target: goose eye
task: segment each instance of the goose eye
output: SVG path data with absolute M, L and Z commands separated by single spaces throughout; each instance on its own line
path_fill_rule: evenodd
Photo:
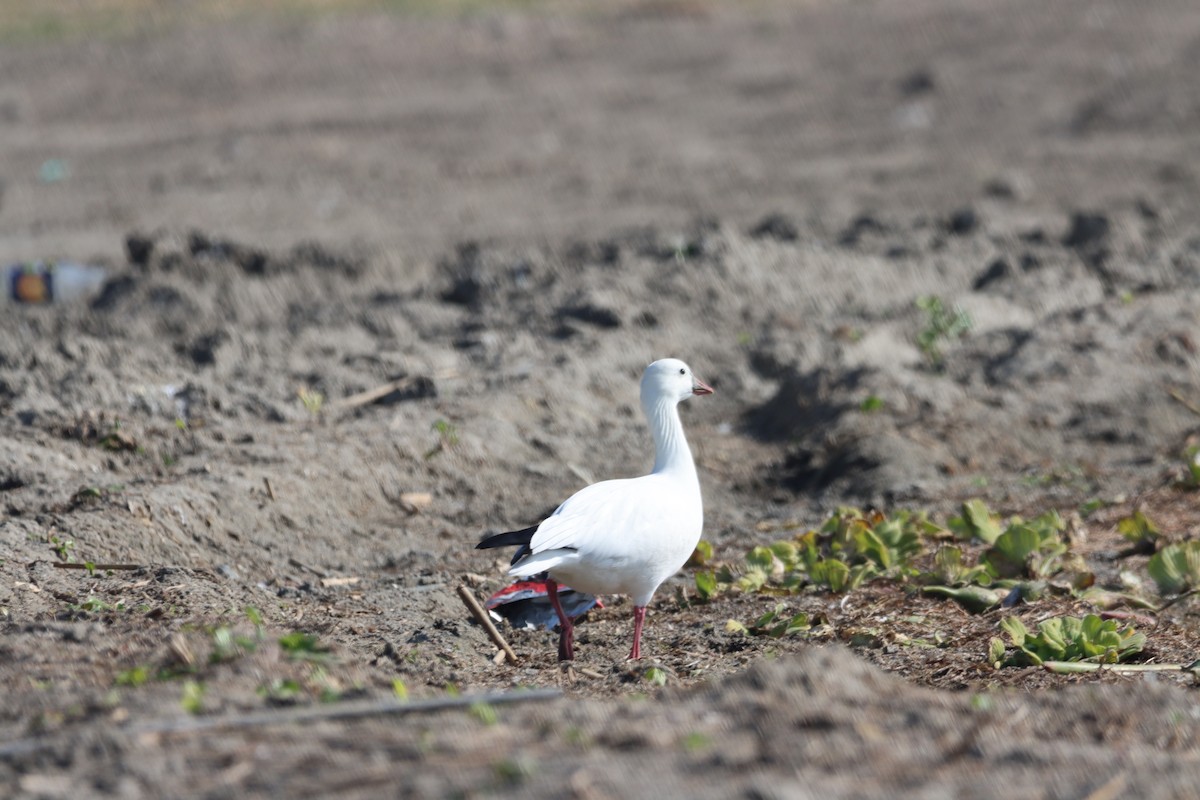
M 683 368 L 682 368 L 679 370 L 679 374 L 684 375 L 686 374 L 686 370 Z

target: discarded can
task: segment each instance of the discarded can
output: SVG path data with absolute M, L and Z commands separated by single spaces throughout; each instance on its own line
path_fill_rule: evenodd
M 554 630 L 560 623 L 550 600 L 544 576 L 538 576 L 533 579 L 518 581 L 500 590 L 487 599 L 485 606 L 495 621 L 507 619 L 514 628 Z M 592 595 L 576 591 L 560 584 L 558 591 L 559 599 L 563 609 L 573 620 L 584 615 L 594 607 L 604 608 L 602 602 Z
M 0 296 L 0 303 L 12 303 L 33 305 L 66 302 L 89 297 L 99 293 L 106 279 L 106 271 L 103 267 L 67 262 L 29 262 L 7 266 L 2 272 L 4 283 Z

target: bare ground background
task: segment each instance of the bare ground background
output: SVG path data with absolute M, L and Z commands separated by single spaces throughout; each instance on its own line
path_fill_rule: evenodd
M 828 622 L 809 639 L 750 639 L 723 628 L 772 608 L 776 599 L 737 595 L 699 606 L 687 572 L 662 590 L 650 614 L 644 664 L 626 665 L 629 606 L 616 601 L 581 625 L 579 671 L 559 671 L 550 633 L 511 632 L 521 665 L 501 666 L 453 592 L 464 581 L 481 596 L 503 585 L 497 560 L 469 549 L 485 531 L 530 524 L 587 481 L 641 473 L 651 460 L 635 398 L 638 373 L 654 356 L 680 355 L 718 391 L 684 408 L 706 498 L 706 537 L 729 562 L 793 526 L 815 526 L 840 502 L 951 513 L 962 499 L 981 496 L 1004 514 L 1101 508 L 1075 524 L 1075 542 L 1102 582 L 1144 571 L 1145 557 L 1120 558 L 1116 521 L 1140 507 L 1174 540 L 1200 535 L 1197 494 L 1176 488 L 1182 450 L 1200 434 L 1200 9 L 1183 0 L 1146 5 L 1068 2 L 652 4 L 588 7 L 380 9 L 171 13 L 130 3 L 92 36 L 10 5 L 0 62 L 0 261 L 56 256 L 106 264 L 112 278 L 92 304 L 4 310 L 0 323 L 0 673 L 0 780 L 11 796 L 434 796 L 529 792 L 552 796 L 955 797 L 1192 797 L 1200 774 L 1195 690 L 1181 677 L 1064 676 L 985 664 L 997 621 L 880 581 L 845 595 L 803 594 L 787 602 Z M 186 725 L 274 708 L 390 698 L 399 679 L 415 700 L 516 687 L 563 687 L 567 698 L 458 711 L 203 730 Z M 1147 620 L 1147 661 L 1187 662 L 1198 656 L 1195 607 L 1185 601 Z M 969 312 L 974 325 L 933 367 L 915 342 L 928 320 L 914 301 L 933 294 Z M 1058 596 L 1015 609 L 1027 622 L 1088 607 Z M 288 632 L 314 633 L 324 651 L 293 659 L 275 641 Z M 141 566 L 92 574 L 53 566 L 65 559 Z M 371 405 L 341 405 L 356 393 L 395 381 L 395 389 Z M 648 666 L 662 668 L 666 690 L 645 680 Z

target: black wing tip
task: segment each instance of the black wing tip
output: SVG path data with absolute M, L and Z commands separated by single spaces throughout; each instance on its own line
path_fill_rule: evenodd
M 524 529 L 496 534 L 485 538 L 476 545 L 474 549 L 488 549 L 500 547 L 519 545 L 526 549 L 538 527 L 535 525 Z

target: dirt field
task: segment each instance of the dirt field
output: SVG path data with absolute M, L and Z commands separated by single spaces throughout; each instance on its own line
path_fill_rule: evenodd
M 1193 2 L 813 2 L 785 4 L 631 3 L 600 7 L 304 9 L 159 15 L 116 3 L 101 35 L 14 12 L 0 21 L 0 263 L 49 256 L 105 265 L 110 279 L 92 302 L 0 310 L 0 795 L 18 797 L 467 796 L 853 798 L 1193 798 L 1200 783 L 1200 714 L 1190 672 L 1060 674 L 988 662 L 1001 619 L 1112 611 L 1148 636 L 1136 663 L 1188 665 L 1200 656 L 1200 603 L 1161 595 L 1146 568 L 1154 546 L 1200 538 L 1200 491 L 1189 487 L 1183 454 L 1200 439 L 1200 7 Z M 661 355 L 682 356 L 717 391 L 682 410 L 703 485 L 713 566 L 740 569 L 749 550 L 819 526 L 837 506 L 926 511 L 941 526 L 973 497 L 1005 517 L 1059 511 L 1077 568 L 1126 598 L 1105 604 L 1054 582 L 1007 608 L 976 613 L 922 591 L 917 573 L 879 577 L 849 591 L 724 592 L 702 603 L 691 566 L 661 589 L 649 613 L 641 663 L 627 664 L 632 608 L 616 597 L 578 626 L 575 669 L 558 668 L 553 633 L 503 629 L 521 661 L 507 665 L 455 594 L 463 584 L 481 598 L 503 586 L 504 555 L 471 549 L 485 533 L 528 526 L 589 481 L 644 473 L 653 460 L 635 394 L 641 368 Z M 808 632 L 776 638 L 737 632 L 779 603 L 813 621 Z M 1117 526 L 1140 509 L 1163 533 L 1156 545 L 1133 552 Z M 931 537 L 914 563 L 929 571 L 938 542 Z M 962 543 L 971 564 L 986 547 Z

